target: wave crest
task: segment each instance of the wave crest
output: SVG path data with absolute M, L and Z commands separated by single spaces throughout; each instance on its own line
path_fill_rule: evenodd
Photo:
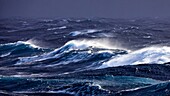
M 23 42 L 25 41 L 19 41 L 14 43 L 0 44 L 0 57 L 5 57 L 10 55 L 21 56 L 27 56 L 35 54 L 40 52 L 44 52 L 45 49 L 39 47 L 33 44 L 29 41 Z
M 122 56 L 119 56 L 110 60 L 109 61 L 102 64 L 103 65 L 98 68 L 101 68 L 111 67 L 118 66 L 130 65 L 145 64 L 163 64 L 167 62 L 170 62 L 170 47 L 164 46 L 162 47 L 150 47 L 141 49 L 130 53 Z
M 98 64 L 103 62 L 104 61 L 109 59 L 113 56 L 125 54 L 127 54 L 127 51 L 125 50 L 118 49 L 115 47 L 110 46 L 108 42 L 104 43 L 102 43 L 106 41 L 90 40 L 73 40 L 66 43 L 66 44 L 59 48 L 47 53 L 45 53 L 41 55 L 36 56 L 26 57 L 19 58 L 20 60 L 16 63 L 19 64 L 36 64 L 36 66 L 38 62 L 41 62 L 41 64 L 48 61 L 48 65 L 44 65 L 47 66 L 54 66 L 58 65 L 73 64 L 82 64 L 83 67 L 86 66 L 95 67 L 92 65 L 96 65 L 99 66 Z M 84 66 L 83 65 L 84 63 Z

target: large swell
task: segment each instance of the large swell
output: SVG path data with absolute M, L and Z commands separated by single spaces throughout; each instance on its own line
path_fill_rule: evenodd
M 102 40 L 103 43 L 101 43 L 101 40 L 74 40 L 67 42 L 67 43 L 59 48 L 55 49 L 43 49 L 36 46 L 30 43 L 24 42 L 18 41 L 20 42 L 6 44 L 4 45 L 2 44 L 1 46 L 3 50 L 3 52 L 10 53 L 8 54 L 2 53 L 1 56 L 2 60 L 4 58 L 8 58 L 12 60 L 13 58 L 11 57 L 16 56 L 18 57 L 13 59 L 17 62 L 13 63 L 13 66 L 23 66 L 21 65 L 27 66 L 52 67 L 63 66 L 67 65 L 71 67 L 69 69 L 75 70 L 79 70 L 92 69 L 96 68 L 102 65 L 103 62 L 107 61 L 112 57 L 114 57 L 120 55 L 127 54 L 128 52 L 129 51 L 120 48 L 120 49 L 113 46 L 109 45 L 109 42 L 107 41 Z M 74 68 L 73 68 L 69 65 L 73 65 L 76 67 Z
M 0 35 L 0 95 L 50 95 L 69 95 L 84 96 L 99 95 L 103 96 L 107 95 L 116 96 L 145 96 L 163 96 L 170 95 L 170 68 L 169 64 L 170 60 L 169 33 L 170 23 L 164 20 L 150 19 L 138 19 L 134 20 L 114 19 L 106 19 L 102 18 L 92 19 L 75 19 L 70 19 L 45 20 L 5 19 L 1 20 Z
M 47 66 L 47 67 L 60 65 L 81 63 L 82 67 L 83 65 L 83 62 L 87 62 L 84 66 L 89 68 L 91 67 L 98 68 L 96 67 L 103 68 L 117 66 L 131 65 L 144 64 L 163 64 L 169 62 L 170 62 L 170 47 L 164 46 L 162 46 L 148 47 L 133 51 L 127 50 L 128 49 L 119 48 L 113 45 L 109 45 L 109 41 L 99 40 L 71 40 L 59 48 L 55 49 L 44 49 L 32 44 L 28 42 L 19 41 L 15 43 L 11 43 L 5 44 L 0 46 L 2 51 L 1 56 L 2 60 L 4 58 L 13 58 L 17 55 L 17 62 L 13 64 L 16 65 L 26 65 L 39 66 L 43 65 L 43 67 Z M 81 67 L 78 67 L 78 69 L 81 69 Z M 45 63 L 47 62 L 48 64 Z

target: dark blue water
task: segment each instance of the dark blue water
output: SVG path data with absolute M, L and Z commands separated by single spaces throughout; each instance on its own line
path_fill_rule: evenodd
M 135 19 L 134 20 L 97 18 L 91 19 L 78 18 L 80 19 L 71 18 L 72 19 L 0 19 L 0 94 L 9 96 L 13 95 L 43 96 L 83 96 L 154 96 L 166 96 L 170 95 L 170 53 L 170 31 L 170 23 L 168 19 Z

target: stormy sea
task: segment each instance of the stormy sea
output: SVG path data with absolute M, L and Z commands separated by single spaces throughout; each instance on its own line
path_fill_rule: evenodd
M 0 96 L 169 96 L 170 94 L 170 19 L 148 18 L 126 19 L 93 18 L 88 19 L 86 18 L 72 18 L 50 19 L 45 19 L 11 18 L 9 19 L 1 19 L 0 22 Z

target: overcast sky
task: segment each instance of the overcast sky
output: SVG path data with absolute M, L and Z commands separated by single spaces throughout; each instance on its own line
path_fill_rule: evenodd
M 85 18 L 92 17 L 96 17 L 115 18 L 125 18 L 144 17 L 170 17 L 170 0 L 0 0 L 0 17 L 29 17 L 38 18 L 42 17 L 49 18 L 57 18 L 76 17 L 87 17 Z

